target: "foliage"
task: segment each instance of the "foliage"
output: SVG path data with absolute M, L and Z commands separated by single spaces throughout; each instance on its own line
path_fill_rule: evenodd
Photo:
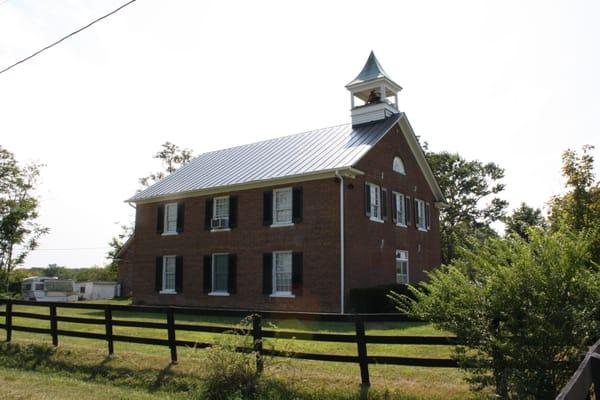
M 563 175 L 566 179 L 566 185 L 568 190 L 565 194 L 555 196 L 549 201 L 550 213 L 549 217 L 550 227 L 553 231 L 562 230 L 569 230 L 577 232 L 586 232 L 593 242 L 593 257 L 596 262 L 600 264 L 600 183 L 596 182 L 593 169 L 594 163 L 593 157 L 590 153 L 595 147 L 586 144 L 580 155 L 572 150 L 568 150 L 563 153 Z
M 7 289 L 12 271 L 18 266 L 22 264 L 29 252 L 37 247 L 39 238 L 48 232 L 48 228 L 43 227 L 37 222 L 39 201 L 34 194 L 38 182 L 40 165 L 33 163 L 25 165 L 20 165 L 15 158 L 14 154 L 0 146 L 0 278 L 4 288 Z
M 164 169 L 162 170 L 139 179 L 139 183 L 145 188 L 162 179 L 167 175 L 175 171 L 176 169 L 190 161 L 193 156 L 192 150 L 188 149 L 182 149 L 178 146 L 168 141 L 162 144 L 162 149 L 154 155 L 154 158 L 159 160 L 162 162 Z
M 115 278 L 118 276 L 118 263 L 119 261 L 117 256 L 123 247 L 125 243 L 129 240 L 133 232 L 133 224 L 129 225 L 121 224 L 121 231 L 117 235 L 113 237 L 109 243 L 110 249 L 106 257 L 110 262 L 108 266 Z
M 477 390 L 494 385 L 500 398 L 553 398 L 568 379 L 580 360 L 580 351 L 596 338 L 599 330 L 600 294 L 600 275 L 590 253 L 591 244 L 586 235 L 563 232 L 552 233 L 531 229 L 528 241 L 516 235 L 503 239 L 491 239 L 475 250 L 466 251 L 450 265 L 431 272 L 429 283 L 424 283 L 427 293 L 413 289 L 417 302 L 402 296 L 394 296 L 399 307 L 417 317 L 432 321 L 438 326 L 455 334 L 459 342 L 455 355 L 463 367 L 477 366 L 468 371 L 470 381 Z
M 512 213 L 504 219 L 505 225 L 505 235 L 516 234 L 525 239 L 527 239 L 528 235 L 527 232 L 529 228 L 535 227 L 544 229 L 546 226 L 546 221 L 542 213 L 541 209 L 528 206 L 524 201 L 519 207 L 512 211 Z
M 456 153 L 442 152 L 437 153 L 427 151 L 426 156 L 429 164 L 445 196 L 448 207 L 440 211 L 440 228 L 442 255 L 442 262 L 446 264 L 450 263 L 456 255 L 459 248 L 467 245 L 475 239 L 477 243 L 482 239 L 497 236 L 489 224 L 501 220 L 508 205 L 507 201 L 500 199 L 497 195 L 504 190 L 504 184 L 499 182 L 504 176 L 504 170 L 494 163 L 483 163 L 477 160 L 469 161 Z

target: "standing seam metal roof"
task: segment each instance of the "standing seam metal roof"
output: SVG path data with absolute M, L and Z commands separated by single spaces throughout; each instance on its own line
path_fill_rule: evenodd
M 325 128 L 216 151 L 208 152 L 200 155 L 165 178 L 131 197 L 128 201 L 134 202 L 172 195 L 240 184 L 314 173 L 350 167 L 356 164 L 400 118 L 399 114 L 376 123 L 357 127 L 348 124 Z

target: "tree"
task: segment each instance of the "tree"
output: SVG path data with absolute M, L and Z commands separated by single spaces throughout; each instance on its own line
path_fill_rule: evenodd
M 515 209 L 511 214 L 504 219 L 505 225 L 505 235 L 516 234 L 525 239 L 528 237 L 528 229 L 533 227 L 542 228 L 542 229 L 546 227 L 546 222 L 541 210 L 540 208 L 535 209 L 522 202 L 520 207 Z
M 2 287 L 7 289 L 11 273 L 15 268 L 23 263 L 29 252 L 37 247 L 39 238 L 48 232 L 48 228 L 43 227 L 37 222 L 39 202 L 34 193 L 38 183 L 39 173 L 41 165 L 33 163 L 24 165 L 20 165 L 14 157 L 14 154 L 0 146 L 0 276 Z
M 190 149 L 182 149 L 178 146 L 168 141 L 162 144 L 162 149 L 153 156 L 153 158 L 160 160 L 163 166 L 163 170 L 151 174 L 138 180 L 144 189 L 148 187 L 172 173 L 180 167 L 190 161 L 193 156 L 193 151 Z M 120 251 L 122 247 L 133 233 L 134 227 L 133 221 L 127 224 L 121 224 L 119 233 L 111 238 L 109 245 L 110 249 L 106 258 L 111 261 L 108 267 L 115 277 L 117 276 L 118 264 L 116 256 Z
M 440 211 L 440 229 L 442 253 L 442 263 L 449 264 L 457 254 L 457 249 L 463 246 L 468 246 L 471 241 L 478 242 L 483 239 L 495 236 L 495 231 L 490 227 L 490 223 L 503 219 L 508 202 L 495 196 L 504 190 L 504 186 L 500 181 L 504 176 L 504 170 L 494 163 L 483 163 L 477 160 L 468 161 L 456 153 L 443 152 L 437 153 L 427 151 L 426 157 L 445 197 L 448 207 Z
M 178 146 L 168 141 L 162 144 L 162 150 L 155 154 L 153 158 L 158 159 L 162 162 L 164 169 L 155 173 L 150 174 L 150 175 L 139 179 L 139 183 L 145 188 L 162 179 L 167 175 L 175 171 L 176 169 L 190 161 L 193 156 L 192 150 L 188 149 L 180 149 Z
M 592 268 L 591 243 L 588 236 L 571 232 L 549 232 L 531 229 L 526 240 L 516 235 L 505 238 L 490 239 L 473 250 L 466 250 L 448 266 L 441 267 L 430 274 L 430 281 L 423 284 L 425 291 L 412 289 L 416 302 L 405 296 L 393 296 L 400 308 L 419 318 L 434 322 L 436 326 L 457 335 L 458 343 L 454 355 L 467 373 L 475 389 L 494 387 L 499 398 L 554 398 L 580 362 L 581 351 L 595 339 L 600 328 L 600 287 L 597 283 L 600 278 L 600 272 Z
M 553 231 L 564 230 L 579 232 L 584 232 L 591 237 L 594 243 L 593 250 L 595 262 L 600 263 L 600 183 L 595 181 L 594 170 L 594 160 L 590 152 L 595 148 L 590 145 L 584 145 L 581 154 L 569 149 L 562 154 L 563 163 L 562 172 L 566 180 L 567 193 L 555 196 L 549 201 L 550 212 L 549 217 L 550 227 Z

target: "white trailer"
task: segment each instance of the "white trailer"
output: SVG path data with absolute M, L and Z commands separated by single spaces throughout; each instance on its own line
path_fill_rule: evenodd
M 21 290 L 22 298 L 26 300 L 44 302 L 73 302 L 78 300 L 78 297 L 74 290 L 73 281 L 71 280 L 61 280 L 55 277 L 30 277 L 22 280 Z
M 79 282 L 75 283 L 75 291 L 79 294 L 79 299 L 86 300 L 92 300 L 111 299 L 120 296 L 120 284 L 116 282 L 96 281 L 90 281 L 88 282 Z

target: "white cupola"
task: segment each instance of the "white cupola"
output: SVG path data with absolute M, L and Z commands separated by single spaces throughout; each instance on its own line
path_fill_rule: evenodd
M 353 125 L 359 125 L 382 120 L 399 113 L 397 98 L 397 93 L 403 89 L 391 79 L 385 72 L 379 63 L 372 50 L 368 59 L 362 70 L 355 79 L 345 86 L 351 92 L 351 116 Z M 389 101 L 393 96 L 393 102 Z

